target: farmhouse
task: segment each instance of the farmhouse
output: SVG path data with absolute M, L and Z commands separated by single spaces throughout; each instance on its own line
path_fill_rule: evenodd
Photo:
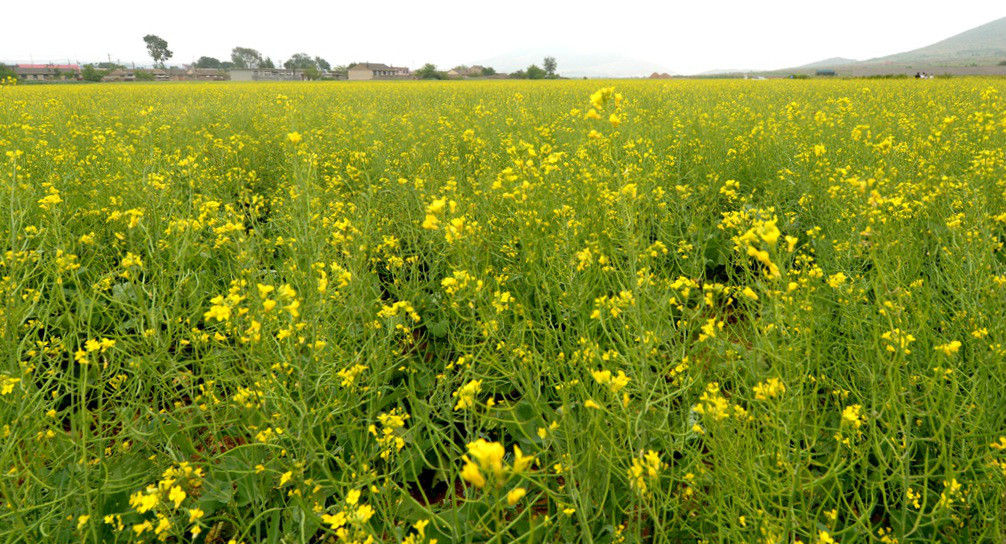
M 469 67 L 465 66 L 458 66 L 446 72 L 446 75 L 450 77 L 480 77 L 483 75 L 484 67 L 480 65 L 474 65 Z
M 229 70 L 230 78 L 233 81 L 301 81 L 306 79 L 303 70 L 294 70 L 279 68 L 257 68 L 253 69 L 233 69 Z
M 79 79 L 80 75 L 80 66 L 73 64 L 18 64 L 13 69 L 18 78 L 27 81 L 51 81 L 65 79 Z
M 135 71 L 126 69 L 117 69 L 110 71 L 102 77 L 101 81 L 106 82 L 114 82 L 135 81 L 136 79 Z
M 196 68 L 192 66 L 187 66 L 185 72 L 182 76 L 181 79 L 192 81 L 223 81 L 229 79 L 227 70 L 211 68 Z
M 377 63 L 356 63 L 348 69 L 348 80 L 362 80 L 385 79 L 409 77 L 410 73 L 409 69 L 405 67 L 395 67 Z

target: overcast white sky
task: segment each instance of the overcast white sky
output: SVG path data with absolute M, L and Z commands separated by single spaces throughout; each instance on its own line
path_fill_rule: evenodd
M 366 60 L 415 67 L 430 61 L 444 68 L 527 51 L 556 54 L 561 74 L 564 56 L 611 54 L 655 64 L 682 74 L 722 68 L 761 69 L 784 68 L 836 56 L 865 59 L 923 46 L 1006 15 L 1005 0 L 848 0 L 829 2 L 810 0 L 573 1 L 517 0 L 486 2 L 475 0 L 374 0 L 350 3 L 300 0 L 260 1 L 176 0 L 162 3 L 131 0 L 3 0 L 0 9 L 0 61 L 81 62 L 105 60 L 109 53 L 113 60 L 150 64 L 141 36 L 151 32 L 164 37 L 175 54 L 170 63 L 185 64 L 202 55 L 226 59 L 234 45 L 252 47 L 280 62 L 299 51 L 322 56 L 334 65 Z

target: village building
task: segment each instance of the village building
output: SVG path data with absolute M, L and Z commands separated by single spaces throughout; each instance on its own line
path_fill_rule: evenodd
M 446 72 L 447 77 L 482 77 L 483 75 L 484 67 L 480 65 L 476 65 L 472 66 L 458 66 Z
M 256 68 L 254 69 L 233 69 L 229 70 L 230 79 L 233 81 L 301 81 L 307 79 L 303 70 L 293 70 L 281 68 Z
M 392 79 L 410 77 L 410 70 L 405 67 L 396 67 L 378 63 L 356 63 L 348 69 L 348 80 L 355 80 Z
M 19 79 L 27 81 L 52 81 L 72 79 L 80 79 L 80 66 L 73 64 L 18 64 L 12 69 Z
M 110 71 L 103 76 L 101 80 L 103 82 L 131 82 L 136 80 L 135 70 L 129 69 L 116 69 Z
M 179 68 L 169 68 L 165 69 L 159 68 L 148 69 L 122 68 L 116 68 L 106 73 L 102 78 L 102 82 L 122 82 L 145 81 L 174 81 L 187 80 L 191 79 L 188 74 L 187 70 Z
M 179 78 L 188 81 L 224 81 L 229 79 L 228 70 L 212 68 L 196 68 L 191 66 L 187 66 L 183 74 L 180 74 Z
M 181 79 L 184 74 L 184 70 L 170 68 L 167 70 L 156 68 L 150 71 L 154 77 L 154 81 L 168 81 L 174 79 Z

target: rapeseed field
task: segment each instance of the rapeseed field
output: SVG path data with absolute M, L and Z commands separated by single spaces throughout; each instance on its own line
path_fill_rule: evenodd
M 589 81 L 412 83 L 196 84 L 0 87 L 0 540 L 7 542 L 406 543 L 539 542 L 635 543 L 1003 543 L 1006 530 L 1006 79 L 919 81 Z

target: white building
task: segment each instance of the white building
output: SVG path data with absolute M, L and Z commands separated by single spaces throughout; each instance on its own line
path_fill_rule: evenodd
M 410 73 L 409 69 L 405 67 L 395 67 L 377 63 L 357 63 L 348 69 L 348 80 L 355 80 L 392 79 L 409 77 Z

